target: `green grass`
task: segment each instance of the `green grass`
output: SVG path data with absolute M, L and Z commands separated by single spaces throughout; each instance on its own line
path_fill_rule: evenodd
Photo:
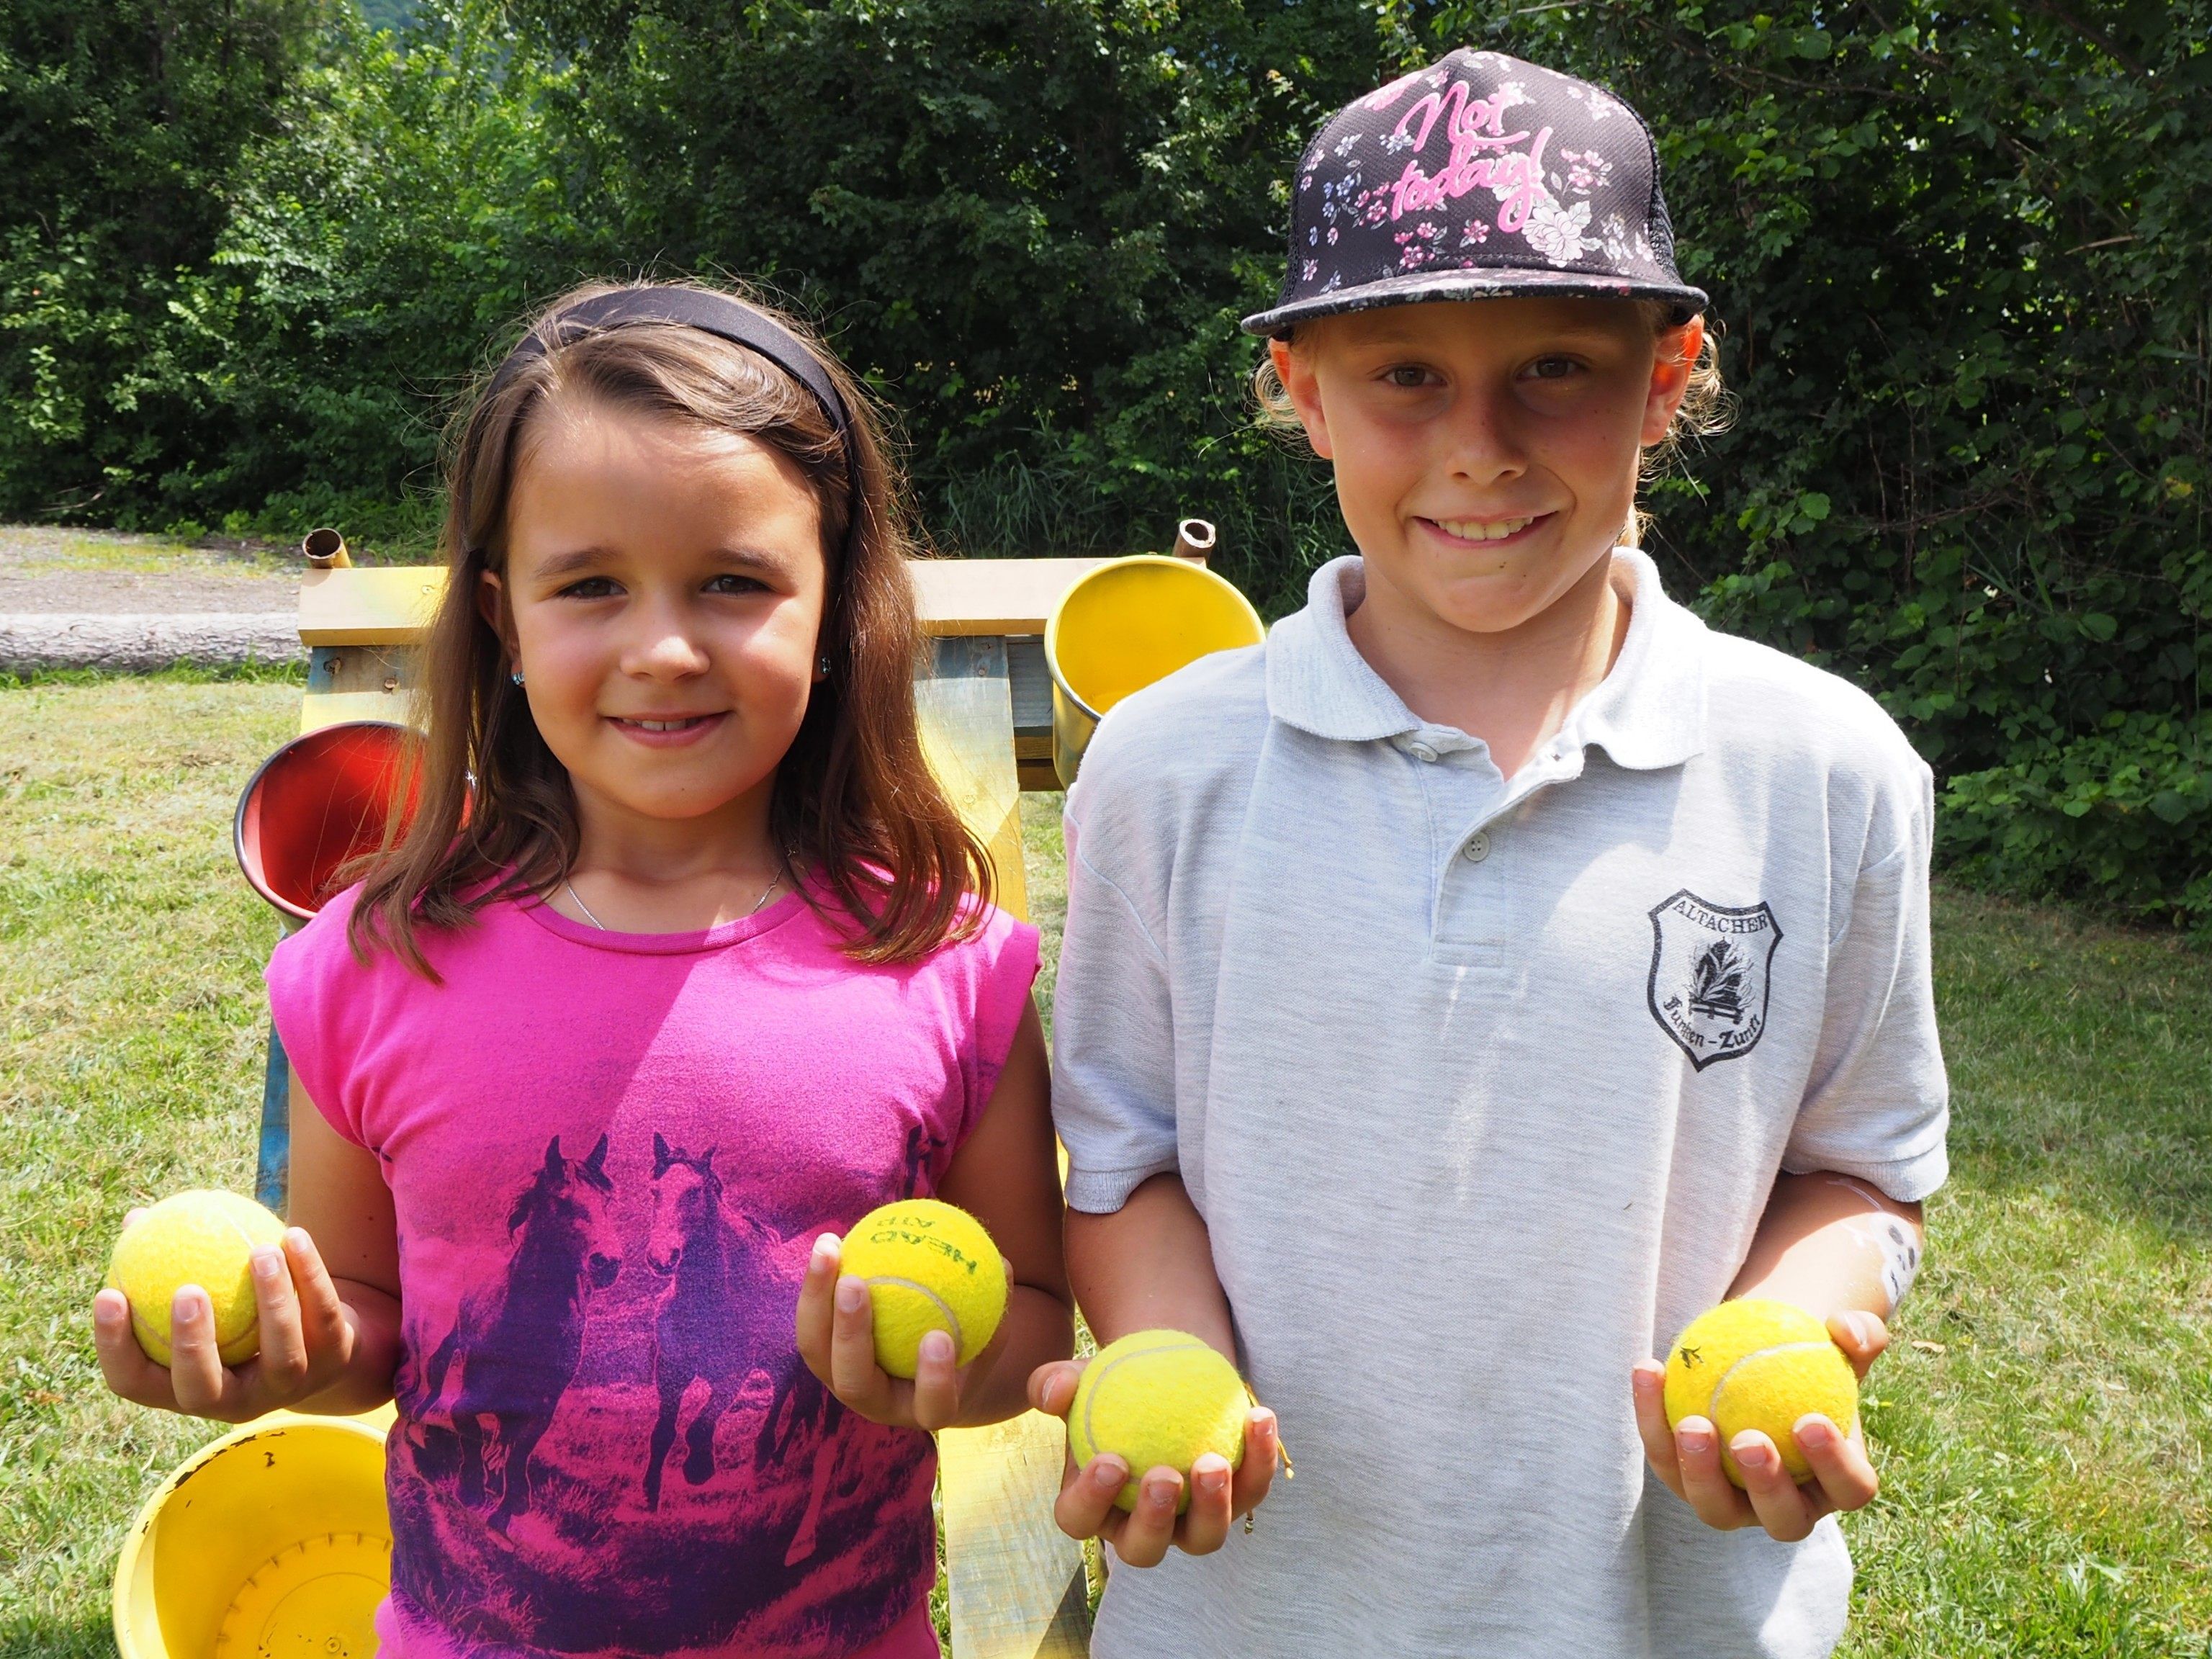
M 214 532 L 184 523 L 162 534 L 0 523 L 0 568 L 40 574 L 76 571 L 208 575 L 299 574 L 305 568 L 300 551 L 301 537 L 323 520 L 313 512 L 273 512 Z M 369 504 L 350 513 L 340 509 L 337 521 L 356 562 L 368 564 L 419 564 L 439 562 L 435 502 L 410 497 L 398 502 Z
M 276 934 L 272 915 L 246 889 L 229 858 L 228 824 L 236 794 L 256 761 L 296 727 L 300 691 L 295 684 L 115 679 L 0 690 L 0 1653 L 49 1655 L 111 1653 L 105 1590 L 124 1527 L 151 1485 L 214 1427 L 136 1410 L 105 1394 L 91 1356 L 86 1315 L 115 1225 L 130 1202 L 192 1184 L 251 1188 L 258 1066 L 264 1028 L 258 969 Z
M 1897 1346 L 1869 1379 L 1868 1419 L 1882 1454 L 1884 1498 L 1849 1527 L 1862 1575 L 1850 1655 L 2204 1655 L 2212 1649 L 2212 956 L 2170 937 L 2115 931 L 2057 912 L 1944 892 L 1938 908 L 1937 982 L 1954 1089 L 1954 1182 L 1929 1204 L 1929 1263 L 1901 1319 Z
M 1861 1573 L 1848 1656 L 2191 1656 L 2212 1650 L 2212 956 L 2174 940 L 1947 890 L 1939 896 L 1938 982 L 1955 1089 L 1954 1182 L 1930 1204 L 1931 1262 L 1869 1389 L 1868 1418 L 1887 1480 L 1880 1503 L 1847 1522 Z M 0 689 L 0 1656 L 109 1655 L 106 1586 L 125 1524 L 158 1477 L 215 1430 L 113 1403 L 98 1385 L 84 1319 L 113 1227 L 129 1202 L 189 1184 L 248 1185 L 264 1020 L 258 971 L 276 930 L 231 865 L 228 825 L 237 788 L 296 721 L 296 684 L 172 678 L 40 682 Z M 1048 975 L 1064 903 L 1054 802 L 1033 796 L 1025 830 L 1033 910 L 1047 931 Z

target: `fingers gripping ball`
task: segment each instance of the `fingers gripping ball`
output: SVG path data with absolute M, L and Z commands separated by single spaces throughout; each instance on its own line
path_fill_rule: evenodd
M 881 1206 L 858 1222 L 843 1241 L 841 1272 L 861 1278 L 870 1286 L 877 1361 L 887 1374 L 911 1380 L 918 1370 L 920 1342 L 932 1330 L 945 1330 L 953 1339 L 958 1364 L 969 1364 L 992 1340 L 1003 1316 L 1009 1294 L 1004 1261 L 984 1226 L 963 1210 L 936 1200 L 915 1199 Z
M 1120 1455 L 1132 1472 L 1115 1501 L 1122 1510 L 1134 1510 L 1142 1474 L 1156 1467 L 1172 1467 L 1185 1477 L 1177 1512 L 1189 1507 L 1191 1466 L 1206 1452 L 1218 1453 L 1234 1468 L 1243 1462 L 1246 1424 L 1253 1399 L 1231 1361 L 1194 1336 L 1171 1330 L 1151 1330 L 1126 1335 L 1099 1352 L 1083 1371 L 1067 1419 L 1070 1451 L 1079 1468 L 1103 1452 Z
M 1671 1427 L 1692 1414 L 1707 1417 L 1716 1426 L 1726 1474 L 1740 1488 L 1746 1481 L 1728 1445 L 1745 1430 L 1760 1430 L 1772 1441 L 1794 1480 L 1805 1481 L 1813 1472 L 1796 1444 L 1793 1425 L 1808 1413 L 1826 1415 L 1847 1436 L 1855 1420 L 1857 1401 L 1856 1377 L 1820 1320 L 1799 1307 L 1775 1301 L 1751 1298 L 1726 1302 L 1700 1316 L 1680 1334 L 1668 1357 L 1664 1392 L 1665 1412 Z
M 197 1189 L 175 1195 L 153 1206 L 124 1231 L 115 1248 L 105 1284 L 123 1292 L 130 1301 L 134 1335 L 149 1358 L 164 1367 L 171 1362 L 171 1313 L 174 1295 L 184 1285 L 199 1285 L 210 1299 L 220 1357 L 227 1365 L 242 1364 L 258 1352 L 258 1315 L 250 1267 L 251 1251 L 282 1242 L 285 1224 L 258 1204 L 235 1194 Z

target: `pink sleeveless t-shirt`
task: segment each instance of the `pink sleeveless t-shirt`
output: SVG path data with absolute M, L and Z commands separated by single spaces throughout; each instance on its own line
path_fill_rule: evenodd
M 422 936 L 444 984 L 432 985 L 382 951 L 357 962 L 344 939 L 352 891 L 278 948 L 266 974 L 276 1028 L 304 1088 L 339 1133 L 377 1157 L 397 1206 L 404 1333 L 386 1480 L 394 1536 L 392 1595 L 377 1618 L 386 1659 L 516 1659 L 539 1655 L 934 1658 L 926 1602 L 934 1574 L 930 1437 L 869 1424 L 826 1395 L 794 1349 L 795 1295 L 812 1240 L 891 1199 L 932 1193 L 987 1104 L 1027 1003 L 1038 959 L 1035 930 L 994 910 L 981 934 L 909 966 L 867 967 L 841 954 L 835 928 L 796 896 L 704 934 L 638 935 L 599 932 L 535 903 L 493 902 L 469 930 Z

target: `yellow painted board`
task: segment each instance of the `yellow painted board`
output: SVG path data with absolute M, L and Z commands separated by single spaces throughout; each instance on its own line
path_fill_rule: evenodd
M 963 820 L 989 851 L 995 869 L 997 904 L 1014 915 L 1027 919 L 1027 904 L 1019 821 L 1020 787 L 1014 757 L 1010 696 L 1005 678 L 927 677 L 915 682 L 924 758 Z
M 916 595 L 917 609 L 925 633 L 940 635 L 1042 635 L 1047 619 L 1062 593 L 1082 574 L 1106 561 L 1096 558 L 1041 558 L 1037 559 L 929 559 L 912 561 L 908 567 Z
M 331 725 L 356 720 L 378 720 L 405 724 L 410 714 L 410 700 L 404 692 L 366 691 L 308 693 L 302 699 L 300 732 L 303 734 Z
M 1105 561 L 1095 558 L 915 560 L 909 564 L 924 632 L 948 635 L 1039 635 L 1060 596 L 1077 578 Z M 301 639 L 308 647 L 406 644 L 418 641 L 434 614 L 446 580 L 442 568 L 425 566 L 337 568 L 309 571 L 302 580 L 299 611 Z
M 428 627 L 443 591 L 445 574 L 441 568 L 398 566 L 310 570 L 302 580 L 300 599 L 300 636 L 307 647 L 405 644 L 418 641 Z

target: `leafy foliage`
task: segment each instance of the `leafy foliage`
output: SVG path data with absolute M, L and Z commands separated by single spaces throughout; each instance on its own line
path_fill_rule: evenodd
M 2212 173 L 2212 7 L 2179 3 L 1754 3 L 1623 0 L 1492 18 L 1490 8 L 1448 9 L 1436 26 L 1614 83 L 1650 118 L 1659 140 L 1687 276 L 1712 291 L 1741 417 L 1691 469 L 1654 491 L 1663 557 L 1695 580 L 1714 619 L 1855 675 L 1884 700 L 1946 779 L 1945 852 L 1984 878 L 2030 890 L 2085 890 L 2144 914 L 2184 913 L 2212 925 L 2212 222 L 2201 208 Z
M 1247 581 L 1291 602 L 1305 563 L 1293 526 L 1312 521 L 1319 482 L 1310 466 L 1249 430 L 1241 391 L 1254 356 L 1235 319 L 1270 297 L 1279 276 L 1282 175 L 1304 131 L 1380 73 L 1382 55 L 1370 12 L 1346 0 L 1265 7 L 1227 0 L 835 0 L 730 8 L 716 0 L 523 0 L 518 9 L 544 51 L 578 65 L 577 104 L 626 162 L 620 240 L 684 269 L 731 269 L 778 287 L 832 322 L 842 349 L 890 396 L 908 422 L 917 479 L 945 538 L 971 552 L 1157 545 L 1179 511 L 1224 520 Z
M 306 0 L 14 0 L 0 15 L 0 379 L 11 418 L 0 424 L 0 501 L 104 516 L 125 503 L 131 488 L 166 460 L 162 430 L 201 419 L 206 380 L 221 362 L 173 317 L 191 271 L 205 267 L 228 219 L 227 184 L 243 152 L 272 129 L 286 72 L 304 45 L 313 17 Z M 208 429 L 199 441 L 220 449 L 228 434 Z
M 1243 384 L 1256 355 L 1234 323 L 1273 294 L 1290 167 L 1323 115 L 1399 66 L 1473 40 L 1613 82 L 1653 118 L 1688 275 L 1714 293 L 1741 419 L 1651 491 L 1660 557 L 1716 620 L 1858 677 L 1904 720 L 1945 781 L 1945 856 L 1994 884 L 2091 893 L 2138 913 L 2212 921 L 2212 1 L 1623 0 L 1532 7 L 1450 0 L 430 0 L 393 33 L 308 0 L 19 0 L 0 23 L 0 511 L 146 525 L 283 526 L 332 515 L 373 536 L 424 523 L 443 407 L 530 305 L 586 274 L 741 273 L 813 313 L 903 416 L 925 520 L 947 548 L 975 554 L 1158 546 L 1182 512 L 1219 520 L 1230 573 L 1271 611 L 1296 603 L 1308 568 L 1343 544 L 1323 471 L 1251 427 Z

